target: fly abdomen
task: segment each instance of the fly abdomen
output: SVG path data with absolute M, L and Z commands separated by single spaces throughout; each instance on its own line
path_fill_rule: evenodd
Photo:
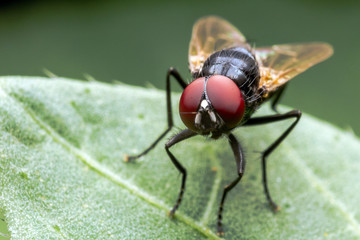
M 250 51 L 242 47 L 236 48 L 231 48 L 223 50 L 216 52 L 209 56 L 207 60 L 206 60 L 200 73 L 200 76 L 218 75 L 222 75 L 227 77 L 233 80 L 241 90 L 246 97 L 251 98 L 256 94 L 258 89 L 260 76 L 258 66 L 255 58 Z

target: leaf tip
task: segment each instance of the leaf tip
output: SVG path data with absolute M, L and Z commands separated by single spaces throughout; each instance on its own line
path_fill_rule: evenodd
M 96 82 L 97 81 L 94 77 L 87 73 L 84 73 L 83 75 L 85 79 L 86 80 L 90 82 Z
M 43 72 L 47 77 L 52 78 L 57 78 L 58 76 L 54 73 L 49 70 L 50 69 L 44 68 L 43 67 Z

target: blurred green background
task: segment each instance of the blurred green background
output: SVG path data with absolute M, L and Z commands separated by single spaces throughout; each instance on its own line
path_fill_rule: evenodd
M 43 68 L 46 68 L 57 75 L 72 78 L 85 79 L 84 74 L 88 74 L 100 81 L 111 82 L 115 80 L 131 84 L 145 86 L 148 82 L 158 88 L 164 88 L 166 71 L 171 66 L 175 67 L 190 81 L 187 65 L 188 46 L 192 27 L 195 20 L 204 15 L 214 14 L 226 18 L 243 32 L 250 42 L 260 46 L 284 43 L 319 41 L 325 41 L 333 45 L 335 52 L 333 57 L 293 79 L 281 103 L 299 109 L 346 129 L 352 129 L 358 136 L 360 132 L 358 97 L 360 85 L 360 26 L 360 1 L 314 1 L 261 0 L 241 1 L 185 0 L 174 2 L 155 0 L 157 1 L 8 1 L 0 6 L 0 75 L 29 75 L 44 76 Z

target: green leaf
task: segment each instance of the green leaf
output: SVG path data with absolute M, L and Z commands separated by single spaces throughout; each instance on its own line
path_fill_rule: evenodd
M 199 135 L 173 147 L 172 151 L 188 170 L 188 179 L 184 199 L 173 220 L 168 217 L 167 212 L 175 202 L 178 194 L 181 178 L 163 148 L 166 138 L 152 151 L 135 163 L 122 162 L 122 155 L 138 153 L 145 148 L 166 128 L 165 95 L 163 91 L 120 85 L 111 85 L 95 82 L 81 82 L 55 78 L 51 79 L 28 77 L 2 77 L 0 81 L 0 146 L 0 208 L 12 239 L 187 239 L 216 238 L 216 223 L 218 207 L 223 187 L 236 177 L 235 162 L 227 140 L 209 141 Z M 293 132 L 268 159 L 269 186 L 272 196 L 282 209 L 275 215 L 270 210 L 264 195 L 261 182 L 260 153 L 268 146 L 291 124 L 291 120 L 257 127 L 238 128 L 234 132 L 246 150 L 247 166 L 242 182 L 229 193 L 225 204 L 223 225 L 227 239 L 360 239 L 360 180 L 360 141 L 351 133 L 345 132 L 305 114 Z M 173 101 L 176 125 L 183 129 L 176 112 L 179 94 L 173 94 Z M 266 104 L 256 115 L 262 115 L 272 113 Z M 281 107 L 282 112 L 289 110 Z

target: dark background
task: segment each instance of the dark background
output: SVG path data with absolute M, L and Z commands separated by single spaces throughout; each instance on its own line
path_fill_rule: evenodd
M 135 85 L 145 86 L 149 84 L 164 89 L 166 72 L 169 66 L 175 66 L 186 78 L 190 79 L 187 67 L 188 46 L 192 27 L 195 20 L 202 16 L 212 14 L 222 16 L 240 29 L 249 40 L 259 46 L 286 43 L 316 41 L 324 41 L 333 45 L 335 52 L 334 56 L 292 80 L 281 103 L 299 109 L 346 129 L 352 129 L 358 136 L 360 132 L 358 97 L 360 85 L 360 26 L 360 1 L 313 1 L 262 0 L 244 1 L 199 1 L 187 0 L 174 2 L 164 1 L 145 1 L 14 1 L 2 2 L 0 9 L 0 75 L 21 75 L 44 76 L 44 68 L 59 76 L 80 79 L 85 79 L 84 74 L 89 74 L 97 80 L 109 82 L 116 80 Z

